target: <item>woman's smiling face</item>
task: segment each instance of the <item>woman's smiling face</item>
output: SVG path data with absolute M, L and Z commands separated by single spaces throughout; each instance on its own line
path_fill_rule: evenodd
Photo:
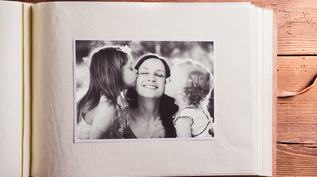
M 138 70 L 138 76 L 136 82 L 136 91 L 140 96 L 148 98 L 159 98 L 163 95 L 165 86 L 166 72 L 163 62 L 158 59 L 152 58 L 154 59 L 148 59 L 143 62 L 140 66 Z

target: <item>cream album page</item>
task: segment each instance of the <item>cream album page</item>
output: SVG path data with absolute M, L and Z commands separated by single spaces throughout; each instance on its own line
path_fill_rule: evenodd
M 251 46 L 253 43 L 251 27 L 255 22 L 251 20 L 254 16 L 254 7 L 247 3 L 147 3 L 79 2 L 73 3 L 59 2 L 57 3 L 40 3 L 32 6 L 33 35 L 32 46 L 32 101 L 32 159 L 31 170 L 32 176 L 115 176 L 200 175 L 221 175 L 254 174 L 257 167 L 256 144 L 254 131 L 256 124 L 254 98 L 255 92 Z M 175 139 L 128 141 L 74 142 L 75 117 L 75 105 L 74 72 L 76 68 L 74 62 L 74 39 L 101 40 L 172 41 L 214 41 L 215 107 L 215 138 L 207 140 L 189 140 Z
M 30 164 L 30 81 L 30 24 L 30 5 L 18 2 L 0 2 L 0 20 L 1 24 L 0 29 L 1 38 L 0 47 L 1 58 L 0 61 L 0 75 L 1 79 L 0 96 L 0 115 L 1 119 L 0 132 L 1 140 L 0 157 L 1 175 L 8 176 L 16 176 L 29 174 Z

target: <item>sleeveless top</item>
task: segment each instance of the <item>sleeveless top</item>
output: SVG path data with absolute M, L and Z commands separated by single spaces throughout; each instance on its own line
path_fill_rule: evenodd
M 81 114 L 79 122 L 77 124 L 77 139 L 81 140 L 85 140 L 89 139 L 90 132 L 92 125 L 88 124 L 82 117 L 83 117 Z
M 192 120 L 191 129 L 191 133 L 192 137 L 214 137 L 213 123 L 213 119 L 210 115 L 209 112 L 205 111 L 202 108 L 186 107 L 181 110 L 176 115 L 173 122 L 174 122 L 174 126 L 178 120 L 182 118 L 190 119 Z
M 120 106 L 116 106 L 117 112 L 117 116 L 118 117 L 114 118 L 115 126 L 110 127 L 110 129 L 105 135 L 103 139 L 111 139 L 118 138 L 116 139 L 122 138 L 123 134 L 123 130 L 125 129 L 124 124 L 125 126 L 126 113 L 125 108 L 126 110 L 126 104 L 122 102 L 119 102 Z M 79 121 L 77 123 L 77 139 L 84 140 L 85 140 L 89 139 L 90 133 L 92 126 L 92 125 L 86 122 L 83 116 L 84 115 L 80 115 Z M 109 101 L 105 96 L 101 96 L 100 99 L 99 103 L 101 102 L 105 102 Z

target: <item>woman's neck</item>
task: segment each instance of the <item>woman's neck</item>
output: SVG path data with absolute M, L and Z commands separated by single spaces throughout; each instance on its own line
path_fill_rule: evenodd
M 155 121 L 160 117 L 159 113 L 159 109 L 160 99 L 153 99 L 143 98 L 139 97 L 138 100 L 138 107 L 136 111 L 136 113 L 139 118 L 143 122 L 147 122 L 147 123 L 151 121 Z

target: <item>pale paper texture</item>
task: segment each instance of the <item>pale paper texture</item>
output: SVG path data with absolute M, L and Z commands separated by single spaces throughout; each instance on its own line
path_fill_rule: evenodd
M 257 7 L 256 13 L 257 19 L 256 24 L 256 43 L 257 45 L 255 65 L 256 71 L 256 77 L 255 81 L 256 87 L 256 94 L 255 98 L 256 108 L 256 118 L 255 131 L 257 135 L 256 142 L 257 147 L 255 156 L 257 157 L 259 164 L 258 169 L 260 174 L 265 175 L 271 175 L 266 172 L 272 172 L 272 120 L 273 112 L 272 114 L 273 88 L 273 59 L 272 61 L 273 53 L 273 45 L 272 41 L 273 37 L 273 10 L 263 10 Z
M 0 43 L 0 76 L 1 80 L 0 93 L 0 116 L 1 120 L 0 129 L 0 158 L 1 176 L 21 176 L 22 158 L 22 94 L 23 90 L 22 83 L 22 13 L 22 3 L 14 2 L 0 2 L 0 34 L 1 38 Z
M 251 7 L 249 3 L 220 3 L 216 4 L 200 3 L 83 3 L 41 3 L 33 6 L 33 63 L 32 67 L 33 93 L 32 148 L 32 176 L 111 176 L 190 175 L 255 174 L 255 168 L 256 164 L 254 156 L 256 147 L 254 131 L 255 122 L 254 117 L 255 104 L 252 97 L 255 85 L 252 81 L 252 77 L 251 36 Z M 95 143 L 74 143 L 73 135 L 74 127 L 73 46 L 73 38 L 160 40 L 215 40 L 215 104 L 216 140 L 200 141 L 179 140 L 111 142 Z
M 263 39 L 264 43 L 263 47 L 264 51 L 263 57 L 265 62 L 263 64 L 263 69 L 264 73 L 263 82 L 265 92 L 263 92 L 263 105 L 265 105 L 263 108 L 263 117 L 262 121 L 263 123 L 263 128 L 268 127 L 272 129 L 273 108 L 272 109 L 273 103 L 272 95 L 277 96 L 273 94 L 273 71 L 273 58 L 272 60 L 273 54 L 273 11 L 264 11 L 264 21 L 263 26 L 265 26 L 264 35 L 262 36 L 269 36 Z M 263 131 L 263 137 L 262 135 L 263 145 L 263 150 L 264 148 L 263 155 L 265 157 L 272 157 L 272 138 L 273 134 L 272 131 Z M 272 171 L 272 158 L 268 158 L 264 163 L 262 171 Z

